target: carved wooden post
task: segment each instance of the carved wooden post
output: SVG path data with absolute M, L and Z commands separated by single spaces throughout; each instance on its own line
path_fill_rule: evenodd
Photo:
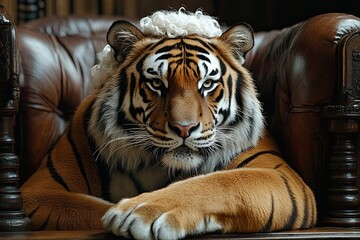
M 15 142 L 14 135 L 14 131 L 15 115 L 17 111 L 19 102 L 19 92 L 18 71 L 15 42 L 15 31 L 3 6 L 0 5 L 0 231 L 23 231 L 30 230 L 30 220 L 26 216 L 22 208 L 22 199 L 21 194 L 18 188 L 19 177 L 18 173 L 19 167 L 19 159 L 14 153 L 14 146 Z
M 326 106 L 323 116 L 327 118 L 327 130 L 329 134 L 329 142 L 331 147 L 327 164 L 328 169 L 327 190 L 325 199 L 326 209 L 324 222 L 326 226 L 349 227 L 360 227 L 359 194 L 359 190 L 357 185 L 358 181 L 358 160 L 356 156 L 356 151 L 357 139 L 360 129 L 360 107 L 356 105 L 352 106 Z
M 328 167 L 327 188 L 325 199 L 325 217 L 323 222 L 328 226 L 351 227 L 355 227 L 360 228 L 360 212 L 359 179 L 360 175 L 359 168 L 360 161 L 359 157 L 360 151 L 360 61 L 360 30 L 345 37 L 340 43 L 338 47 L 339 83 L 337 87 L 338 91 L 336 101 L 339 105 L 326 106 L 323 110 L 323 114 L 329 138 L 328 144 L 329 148 L 326 166 Z

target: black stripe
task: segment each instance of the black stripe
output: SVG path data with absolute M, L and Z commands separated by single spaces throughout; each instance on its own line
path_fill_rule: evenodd
M 244 100 L 242 94 L 244 87 L 243 88 L 242 78 L 240 74 L 239 74 L 237 79 L 235 83 L 236 84 L 235 93 L 235 97 L 236 101 L 238 108 L 237 106 L 238 112 L 237 110 L 235 118 L 230 124 L 229 122 L 229 126 L 234 126 L 240 123 L 244 118 L 244 106 L 245 104 L 243 100 Z M 252 115 L 251 114 L 247 114 L 249 115 L 248 119 L 250 120 Z M 231 79 L 228 80 L 229 88 L 230 90 L 230 81 Z M 248 124 L 251 126 L 252 126 L 252 124 Z
M 72 120 L 69 124 L 69 127 L 67 133 L 67 138 L 71 146 L 72 150 L 74 154 L 79 168 L 82 176 L 86 184 L 88 191 L 89 195 L 92 195 L 92 193 L 88 177 L 86 173 L 84 165 L 82 161 L 82 157 L 73 138 L 72 134 L 73 130 L 73 124 Z M 85 136 L 87 133 L 88 132 L 84 132 Z
M 227 84 L 228 89 L 229 93 L 230 104 L 229 105 L 229 109 L 231 109 L 231 101 L 233 94 L 233 80 L 231 75 L 230 74 L 226 82 Z M 239 90 L 239 88 L 236 89 Z M 238 94 L 234 95 L 237 96 L 237 95 Z
M 161 77 L 163 78 L 164 77 L 163 68 L 164 62 L 161 62 L 159 66 L 158 67 L 158 71 Z
M 316 211 L 316 203 L 315 201 L 311 201 L 311 208 L 312 206 L 311 211 L 311 219 L 312 219 L 311 224 L 313 227 L 316 223 L 316 219 L 315 217 Z
M 220 64 L 221 74 L 224 75 L 226 73 L 227 69 L 227 68 L 223 61 L 219 56 L 218 59 Z
M 210 59 L 207 57 L 203 55 L 199 54 L 198 53 L 197 58 L 198 58 L 204 61 L 206 61 L 210 63 L 211 63 Z
M 214 101 L 217 103 L 219 103 L 223 97 L 224 93 L 224 89 L 221 89 L 218 95 L 215 99 Z
M 170 50 L 174 49 L 174 46 L 179 43 L 175 43 L 177 44 L 173 44 L 169 46 L 167 45 L 157 50 L 155 53 L 156 54 L 167 52 L 172 51 Z M 160 45 L 159 44 L 155 45 L 155 46 L 151 48 L 151 50 L 156 46 Z M 159 43 L 161 43 L 160 41 Z
M 194 54 L 190 52 L 187 52 L 186 50 L 185 54 L 185 58 L 189 58 L 194 57 Z M 182 56 L 182 54 L 179 54 L 179 56 Z
M 301 226 L 301 228 L 304 228 L 309 227 L 309 211 L 310 209 L 308 205 L 309 205 L 309 203 L 306 189 L 305 185 L 303 185 L 303 189 L 302 190 L 304 194 L 304 213 L 303 220 Z
M 229 104 L 227 108 L 228 109 L 223 109 L 219 110 L 219 114 L 223 115 L 223 121 L 227 121 L 226 120 L 230 114 L 230 112 L 232 101 L 231 101 L 233 93 L 232 87 L 233 81 L 232 82 L 232 77 L 230 74 L 229 76 L 226 82 L 227 82 L 227 86 L 229 93 L 228 92 L 229 98 Z M 233 122 L 235 121 L 232 121 L 229 125 L 229 126 L 233 126 L 234 125 Z
M 164 54 L 158 57 L 155 61 L 162 60 L 174 57 L 177 57 L 172 55 L 173 54 L 168 53 L 166 54 Z
M 148 96 L 148 95 L 145 88 L 142 87 L 143 83 L 139 83 L 139 93 L 142 98 L 144 103 L 149 104 L 153 101 L 152 100 L 151 96 Z M 159 91 L 164 92 L 162 89 Z M 132 95 L 131 98 L 132 99 L 133 99 Z
M 27 214 L 28 217 L 31 218 L 32 218 L 32 217 L 35 213 L 41 206 L 40 205 Z
M 197 52 L 209 55 L 209 52 L 203 48 L 195 45 L 188 44 L 184 42 L 183 41 L 184 46 L 187 50 L 191 50 Z
M 60 222 L 61 214 L 67 214 L 63 212 L 60 212 L 60 213 L 57 218 L 56 223 L 57 221 L 57 225 L 56 229 L 61 230 L 62 230 L 60 226 L 61 226 Z
M 205 69 L 205 76 L 207 76 L 208 72 L 208 68 L 206 64 L 204 63 L 202 64 Z
M 104 165 L 100 165 L 101 160 L 97 161 L 97 165 L 99 174 L 99 176 L 101 183 L 101 197 L 106 200 L 110 202 L 109 187 L 109 175 L 107 171 L 107 166 Z M 94 156 L 94 152 L 95 154 L 97 148 L 94 140 L 90 134 L 89 131 L 89 123 L 93 109 L 93 102 L 90 107 L 86 110 L 84 117 L 84 130 L 86 133 L 89 146 L 91 150 L 92 155 Z
M 133 103 L 134 101 L 134 95 L 137 93 L 135 92 L 136 84 L 137 80 L 134 74 L 131 74 L 130 91 L 130 105 L 129 109 L 130 113 L 134 119 L 137 119 L 137 115 L 143 113 L 144 118 L 145 116 L 145 114 L 143 109 L 138 107 L 135 108 Z
M 274 198 L 272 194 L 271 196 L 271 210 L 269 218 L 265 226 L 264 227 L 263 232 L 270 232 L 271 230 L 272 225 L 274 216 L 274 208 L 275 210 Z
M 117 122 L 118 126 L 120 126 L 125 122 L 127 122 L 124 117 L 120 114 L 123 113 L 122 108 L 122 106 L 124 102 L 125 96 L 128 90 L 128 81 L 126 73 L 123 69 L 120 74 L 118 82 L 119 82 L 118 92 L 119 96 L 118 105 L 118 117 Z M 103 113 L 99 116 L 99 120 L 104 120 L 103 117 L 104 114 L 107 110 L 107 108 L 103 109 L 104 108 L 100 109 L 100 113 Z M 103 104 L 104 106 L 107 102 L 108 104 L 108 99 L 104 99 Z
M 158 46 L 160 45 L 167 40 L 168 40 L 168 38 L 164 38 L 162 39 L 158 42 L 154 44 L 151 46 L 150 45 L 149 52 L 153 50 Z
M 89 132 L 89 125 L 90 119 L 92 114 L 94 101 L 91 103 L 91 107 L 89 107 L 86 111 L 84 115 L 84 131 L 88 137 L 87 140 L 92 153 L 94 153 L 95 152 L 97 148 L 94 140 L 91 136 Z
M 297 203 L 296 203 L 294 195 L 291 189 L 285 176 L 281 175 L 281 177 L 283 180 L 286 187 L 288 191 L 289 196 L 292 204 L 292 210 L 290 215 L 286 224 L 284 225 L 283 230 L 287 230 L 292 229 L 295 222 L 298 216 L 298 212 Z
M 192 71 L 194 76 L 198 79 L 200 79 L 200 71 L 199 66 L 200 65 L 196 64 L 191 68 L 190 66 L 191 71 Z
M 277 165 L 274 167 L 274 171 L 275 170 L 281 167 L 282 165 L 283 167 L 283 163 L 281 163 Z
M 70 190 L 67 184 L 66 184 L 64 180 L 59 174 L 56 170 L 53 164 L 52 159 L 52 152 L 50 152 L 48 156 L 47 163 L 47 167 L 50 173 L 52 178 L 58 183 L 64 187 L 69 193 L 70 191 Z
M 213 76 L 219 73 L 219 69 L 216 69 L 212 70 L 212 71 L 209 75 L 209 76 Z
M 146 72 L 149 74 L 157 76 L 157 70 L 156 72 L 153 68 L 150 68 L 146 69 Z M 161 63 L 158 69 L 159 72 L 160 67 L 162 64 L 163 63 Z
M 215 52 L 213 51 L 217 50 L 217 47 L 212 45 L 213 44 L 210 44 L 206 42 L 201 39 L 197 38 L 190 38 L 193 40 L 197 41 L 202 44 L 204 48 L 205 48 L 211 52 Z
M 110 180 L 108 166 L 101 160 L 99 160 L 96 162 L 98 167 L 100 179 L 101 181 L 101 189 L 102 199 L 109 201 L 111 201 L 109 188 L 110 184 Z
M 47 217 L 46 221 L 42 224 L 41 225 L 37 230 L 41 231 L 45 230 L 48 224 L 51 217 L 51 213 L 49 213 L 49 215 Z
M 127 130 L 126 127 L 127 126 L 132 123 L 127 119 L 126 115 L 122 109 L 122 106 L 125 100 L 125 96 L 127 91 L 128 91 L 128 81 L 127 76 L 125 70 L 122 70 L 119 76 L 119 81 L 118 79 L 119 84 L 118 91 L 119 96 L 117 113 L 118 111 L 117 122 L 117 126 L 119 126 Z M 101 104 L 101 108 L 100 109 L 98 118 L 98 122 L 101 127 L 100 128 L 101 132 L 104 132 L 106 125 L 106 118 L 104 118 L 105 113 L 109 110 L 106 106 L 109 102 L 109 99 L 105 98 L 104 98 Z M 139 66 L 136 67 L 139 68 Z
M 131 134 L 132 132 L 132 130 L 131 130 L 133 127 L 134 123 L 128 120 L 126 116 L 126 113 L 122 111 L 121 110 L 118 114 L 119 119 L 118 120 L 119 125 L 120 123 L 119 127 L 126 131 L 127 133 Z
M 281 154 L 275 151 L 271 150 L 267 151 L 264 151 L 258 152 L 247 158 L 238 165 L 237 168 L 241 168 L 244 167 L 253 160 L 259 156 L 266 154 L 269 154 L 274 155 L 280 157 L 281 157 Z
M 96 161 L 96 163 L 98 168 L 99 176 L 101 183 L 101 197 L 105 200 L 110 201 L 109 186 L 110 186 L 109 181 L 109 174 L 107 166 L 105 164 L 104 165 L 102 160 Z M 91 151 L 94 154 L 95 153 L 97 148 L 94 140 L 89 133 L 89 123 L 92 112 L 92 107 L 89 107 L 86 112 L 85 114 L 84 121 L 84 127 L 88 137 L 88 141 Z

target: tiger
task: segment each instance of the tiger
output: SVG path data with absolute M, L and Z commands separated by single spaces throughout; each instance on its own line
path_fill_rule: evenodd
M 177 11 L 159 11 L 148 17 L 141 19 L 140 26 L 124 20 L 114 21 L 107 33 L 107 46 L 98 54 L 99 62 L 91 70 L 97 85 L 94 90 L 78 107 L 64 133 L 43 160 L 40 167 L 21 187 L 24 209 L 31 219 L 33 230 L 66 230 L 101 229 L 122 237 L 138 239 L 180 239 L 190 236 L 212 233 L 252 233 L 311 228 L 316 225 L 317 219 L 316 201 L 312 190 L 284 159 L 278 145 L 267 129 L 262 107 L 252 74 L 244 67 L 246 53 L 254 47 L 254 32 L 249 24 L 242 22 L 226 28 L 221 27 L 217 20 L 199 10 L 194 13 L 181 9 Z

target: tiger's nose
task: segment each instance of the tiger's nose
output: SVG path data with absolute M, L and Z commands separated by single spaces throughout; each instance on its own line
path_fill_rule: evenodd
M 192 131 L 193 132 L 199 125 L 200 124 L 191 123 L 187 125 L 183 125 L 178 123 L 172 123 L 174 124 L 169 124 L 170 128 L 177 133 L 180 137 L 185 138 L 189 137 Z

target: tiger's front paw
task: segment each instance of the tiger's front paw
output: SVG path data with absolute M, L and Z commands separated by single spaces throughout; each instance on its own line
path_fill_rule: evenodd
M 129 238 L 142 239 L 178 239 L 183 238 L 186 234 L 186 232 L 178 227 L 172 214 L 164 211 L 161 206 L 154 205 L 150 205 L 147 203 L 135 203 L 130 199 L 124 199 L 116 206 L 108 210 L 102 219 L 105 227 L 116 235 Z
M 173 201 L 159 201 L 149 202 L 145 201 L 141 202 L 136 198 L 134 199 L 125 199 L 121 201 L 115 206 L 109 209 L 103 217 L 102 220 L 105 228 L 117 235 L 129 238 L 142 239 L 180 239 L 191 234 L 196 234 L 216 231 L 222 228 L 220 226 L 216 221 L 210 217 L 206 217 L 201 213 L 194 209 L 179 205 Z

